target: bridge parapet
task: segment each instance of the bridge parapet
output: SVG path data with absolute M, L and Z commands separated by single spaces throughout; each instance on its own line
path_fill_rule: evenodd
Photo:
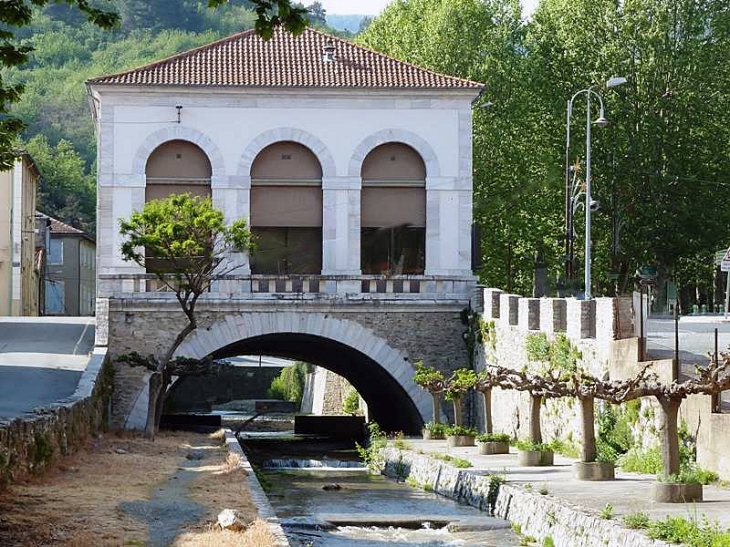
M 249 276 L 228 276 L 214 282 L 206 299 L 232 298 L 251 300 L 278 300 L 287 299 L 308 300 L 329 299 L 346 297 L 367 300 L 434 300 L 467 301 L 475 285 L 475 277 L 417 276 L 390 276 L 362 275 L 358 276 L 336 275 L 290 275 L 286 276 L 253 275 Z M 98 279 L 99 298 L 130 298 L 139 299 L 164 297 L 170 291 L 154 274 L 99 274 Z

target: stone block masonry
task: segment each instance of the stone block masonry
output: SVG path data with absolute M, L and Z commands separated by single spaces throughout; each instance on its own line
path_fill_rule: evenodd
M 385 464 L 384 473 L 389 476 L 408 480 L 438 494 L 486 511 L 493 504 L 495 516 L 508 520 L 525 535 L 537 538 L 541 546 L 546 538 L 551 537 L 554 547 L 669 547 L 668 543 L 650 539 L 638 531 L 625 528 L 615 521 L 603 519 L 567 502 L 529 491 L 520 486 L 502 483 L 496 495 L 490 485 L 490 475 L 457 468 L 447 463 L 422 454 L 389 446 L 381 451 Z
M 112 385 L 112 371 L 107 359 L 106 349 L 96 348 L 74 394 L 66 399 L 44 408 L 42 412 L 24 415 L 6 423 L 0 422 L 0 490 L 7 484 L 31 475 L 38 474 L 52 466 L 60 457 L 73 452 L 91 436 L 106 429 L 108 422 L 108 411 Z
M 335 301 L 285 301 L 277 302 L 228 299 L 219 301 L 201 300 L 198 307 L 198 329 L 181 347 L 178 355 L 203 357 L 242 341 L 279 333 L 292 333 L 308 335 L 336 342 L 353 349 L 380 365 L 413 401 L 425 422 L 430 419 L 431 397 L 413 383 L 414 363 L 420 359 L 449 375 L 456 368 L 469 366 L 467 347 L 463 337 L 465 327 L 461 321 L 461 313 L 467 303 Z M 108 299 L 108 347 L 112 357 L 133 351 L 159 356 L 164 352 L 184 323 L 184 318 L 176 301 L 163 298 L 142 300 Z M 145 371 L 115 364 L 116 377 L 113 407 L 114 425 L 122 428 L 143 394 L 146 380 Z M 450 405 L 444 405 L 443 410 L 448 417 L 451 412 Z M 336 370 L 338 374 L 347 377 L 346 371 Z M 307 360 L 293 354 L 291 358 Z

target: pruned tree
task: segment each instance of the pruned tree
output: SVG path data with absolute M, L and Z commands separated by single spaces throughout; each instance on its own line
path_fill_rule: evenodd
M 492 403 L 492 389 L 499 385 L 496 377 L 491 373 L 489 369 L 485 369 L 478 374 L 475 382 L 474 389 L 482 395 L 484 422 L 484 428 L 486 434 L 493 434 Z
M 416 372 L 414 376 L 414 382 L 419 386 L 430 393 L 432 397 L 433 407 L 432 423 L 436 424 L 440 423 L 440 394 L 444 392 L 446 388 L 444 374 L 432 367 L 425 366 L 421 359 L 415 362 L 416 368 Z
M 536 445 L 542 444 L 541 413 L 542 401 L 547 398 L 556 398 L 568 396 L 572 394 L 567 384 L 557 371 L 543 375 L 529 374 L 526 369 L 519 371 L 496 365 L 490 365 L 487 369 L 492 378 L 495 387 L 499 387 L 503 389 L 510 389 L 529 393 L 530 399 L 529 440 Z
M 680 474 L 680 461 L 678 415 L 681 402 L 692 394 L 715 395 L 730 389 L 730 353 L 724 353 L 721 360 L 711 363 L 705 367 L 696 367 L 695 376 L 680 382 L 676 381 L 668 384 L 661 383 L 655 373 L 649 371 L 650 365 L 643 367 L 636 376 L 628 380 L 616 381 L 606 381 L 581 373 L 578 383 L 583 391 L 589 395 L 616 404 L 620 404 L 634 399 L 653 396 L 658 402 L 662 410 L 664 425 L 661 431 L 662 442 L 661 447 L 664 474 L 668 476 Z
M 241 252 L 251 248 L 251 235 L 245 221 L 241 219 L 227 226 L 223 213 L 215 209 L 210 198 L 181 194 L 147 202 L 141 212 L 134 212 L 128 220 L 120 220 L 120 232 L 124 239 L 121 249 L 123 259 L 145 267 L 149 273 L 153 273 L 165 289 L 174 294 L 186 318 L 186 323 L 162 356 L 157 361 L 154 371 L 149 380 L 149 402 L 145 434 L 150 438 L 154 438 L 160 421 L 164 397 L 171 378 L 169 364 L 175 352 L 182 343 L 197 327 L 196 305 L 200 297 L 209 290 L 212 283 L 236 270 L 241 265 L 230 259 L 231 252 Z
M 466 393 L 475 386 L 477 379 L 476 374 L 473 370 L 465 368 L 455 370 L 446 382 L 445 386 L 446 398 L 448 401 L 452 402 L 454 410 L 454 426 L 463 426 L 463 398 Z

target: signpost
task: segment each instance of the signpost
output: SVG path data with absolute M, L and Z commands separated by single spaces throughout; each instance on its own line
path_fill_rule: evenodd
M 721 271 L 726 273 L 727 280 L 726 289 L 725 301 L 724 320 L 728 320 L 728 307 L 730 304 L 730 247 L 725 253 L 725 254 L 720 263 Z

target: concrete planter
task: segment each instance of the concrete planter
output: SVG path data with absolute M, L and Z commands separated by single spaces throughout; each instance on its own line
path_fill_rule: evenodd
M 430 430 L 424 429 L 423 431 L 422 429 L 422 434 L 423 440 L 427 441 L 432 440 L 440 440 L 444 439 L 444 435 L 434 435 Z
M 518 464 L 523 467 L 542 466 L 552 466 L 554 462 L 554 455 L 553 451 L 526 451 L 520 450 L 518 453 Z
M 669 483 L 655 482 L 653 490 L 653 497 L 655 502 L 662 503 L 686 503 L 703 501 L 703 485 L 699 483 Z
M 466 435 L 450 435 L 446 437 L 447 443 L 448 448 L 460 447 L 466 447 L 475 446 L 475 437 Z
M 479 455 L 485 455 L 508 454 L 509 452 L 509 442 L 485 442 L 477 441 L 478 451 Z
M 576 462 L 573 466 L 574 475 L 576 479 L 586 481 L 606 481 L 615 480 L 615 463 L 597 462 Z

